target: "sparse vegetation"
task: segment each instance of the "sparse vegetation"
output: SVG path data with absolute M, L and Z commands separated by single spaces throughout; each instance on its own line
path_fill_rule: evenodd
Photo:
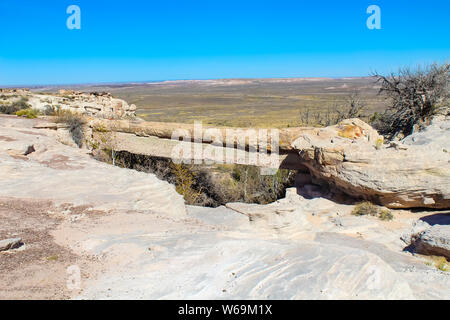
M 382 208 L 368 201 L 364 201 L 357 204 L 356 205 L 351 214 L 357 216 L 368 215 L 376 217 L 384 221 L 388 221 L 393 219 L 394 217 L 390 210 L 386 209 L 387 208 Z
M 56 261 L 58 260 L 58 256 L 57 255 L 53 255 L 48 257 L 45 259 L 48 261 Z
M 71 134 L 73 141 L 81 148 L 82 144 L 83 146 L 84 136 L 83 125 L 86 123 L 83 117 L 68 110 L 60 110 L 58 109 L 55 114 L 56 114 L 55 122 L 60 123 L 65 123 L 68 127 L 68 129 Z
M 257 79 L 253 80 L 244 80 L 239 83 L 228 82 L 215 84 L 205 85 L 201 83 L 178 83 L 151 85 L 109 85 L 101 87 L 97 86 L 92 89 L 111 92 L 115 96 L 137 106 L 137 115 L 148 121 L 193 123 L 193 121 L 203 121 L 203 125 L 219 126 L 265 128 L 279 128 L 305 126 L 326 126 L 329 113 L 329 124 L 335 123 L 336 114 L 334 109 L 335 105 L 342 113 L 347 110 L 349 97 L 355 92 L 359 92 L 359 99 L 366 105 L 360 115 L 361 120 L 368 121 L 368 117 L 376 111 L 383 112 L 386 107 L 386 102 L 382 97 L 377 95 L 378 88 L 373 86 L 373 79 L 367 78 L 349 78 L 347 79 L 323 79 L 316 81 L 283 79 L 279 81 Z M 303 114 L 309 109 L 309 121 Z M 73 89 L 81 89 L 85 91 L 91 90 L 85 87 Z
M 433 266 L 437 269 L 441 271 L 448 272 L 450 272 L 450 264 L 446 258 L 442 256 L 427 256 L 427 259 L 431 260 L 424 263 L 429 266 Z
M 265 204 L 272 202 L 284 196 L 286 188 L 293 186 L 296 170 L 278 170 L 275 175 L 261 175 L 259 168 L 254 166 L 227 164 L 208 166 L 204 165 L 174 164 L 171 160 L 160 158 L 134 154 L 124 151 L 116 152 L 116 164 L 122 167 L 153 173 L 159 178 L 175 185 L 178 192 L 184 195 L 186 202 L 189 204 L 214 207 L 236 201 Z M 97 155 L 98 160 L 111 162 L 111 154 L 109 150 L 102 150 L 103 152 Z
M 27 108 L 29 109 L 24 109 L 20 110 L 15 113 L 18 116 L 25 117 L 29 119 L 32 119 L 37 118 L 37 117 L 39 113 L 36 109 Z
M 17 101 L 13 102 L 12 105 L 20 110 L 21 109 L 27 109 L 32 107 L 26 102 L 28 102 L 28 98 L 24 97 L 22 97 Z
M 384 141 L 383 137 L 379 137 L 375 142 L 375 147 L 377 150 L 381 149 L 381 148 L 383 145 Z
M 385 96 L 390 102 L 389 108 L 382 114 L 375 114 L 372 118 L 372 123 L 380 133 L 390 138 L 396 137 L 398 135 L 405 136 L 414 132 L 417 128 L 420 129 L 439 108 L 449 107 L 450 64 L 446 63 L 441 65 L 433 64 L 426 67 L 413 70 L 409 68 L 400 69 L 397 74 L 392 73 L 388 76 L 384 76 L 377 73 L 373 74 L 381 86 L 379 93 Z
M 237 183 L 237 192 L 239 198 L 246 202 L 263 204 L 272 202 L 284 196 L 284 192 L 287 186 L 293 186 L 293 181 L 295 177 L 295 171 L 292 171 L 280 169 L 273 175 L 260 175 L 260 168 L 254 166 L 238 165 L 233 165 L 232 170 L 232 177 L 235 183 Z
M 314 112 L 310 112 L 309 106 L 301 112 L 301 125 L 311 126 L 330 126 L 338 123 L 345 119 L 356 118 L 368 118 L 362 114 L 367 105 L 359 93 L 356 91 L 349 95 L 342 101 L 334 101 L 331 108 L 329 104 L 326 108 L 319 109 Z
M 378 216 L 381 220 L 385 221 L 389 221 L 393 219 L 394 217 L 390 210 L 386 209 L 382 209 L 379 213 Z
M 93 129 L 93 135 L 92 139 L 87 139 L 87 143 L 91 149 L 95 150 L 95 152 L 98 156 L 102 151 L 106 151 L 112 161 L 112 165 L 116 165 L 116 134 L 114 130 L 111 130 L 102 125 L 96 125 Z
M 101 125 L 96 125 L 98 126 L 94 126 L 93 129 L 94 132 L 103 133 L 107 133 L 111 131 L 109 130 L 105 127 Z
M 17 107 L 12 105 L 0 104 L 0 113 L 5 114 L 13 115 L 14 114 L 21 109 Z
M 22 98 L 9 104 L 1 104 L 0 107 L 0 113 L 7 114 L 11 114 L 11 115 L 15 114 L 19 111 L 22 110 L 29 109 L 32 107 L 27 103 L 29 98 L 23 97 Z
M 448 263 L 446 262 L 442 262 L 436 266 L 440 271 L 442 271 L 446 272 L 450 271 L 450 267 Z
M 54 106 L 50 105 L 47 105 L 43 108 L 45 109 L 41 111 L 41 114 L 47 116 L 52 116 L 56 115 L 56 108 Z
M 358 118 L 362 116 L 362 113 L 366 106 L 366 103 L 362 99 L 358 92 L 354 92 L 347 98 L 346 103 L 342 106 L 335 105 L 334 110 L 336 114 L 335 123 L 338 123 L 343 120 L 353 118 Z M 331 123 L 327 125 L 331 125 Z
M 182 164 L 171 163 L 171 172 L 175 175 L 176 181 L 176 191 L 180 194 L 184 196 L 184 198 L 188 204 L 197 204 L 198 200 L 202 193 L 202 187 L 198 188 L 201 190 L 196 190 L 194 186 L 196 178 L 196 173 L 195 173 Z

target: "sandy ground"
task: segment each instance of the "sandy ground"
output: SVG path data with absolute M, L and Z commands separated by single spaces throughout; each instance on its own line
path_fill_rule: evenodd
M 74 292 L 67 289 L 66 283 L 69 276 L 66 269 L 72 265 L 82 265 L 84 272 L 81 277 L 90 277 L 93 269 L 98 269 L 98 265 L 90 257 L 76 254 L 66 246 L 62 246 L 56 243 L 50 232 L 56 228 L 64 221 L 63 212 L 71 207 L 71 214 L 65 218 L 70 219 L 70 215 L 75 215 L 87 208 L 74 208 L 67 204 L 61 207 L 56 207 L 51 201 L 26 199 L 0 198 L 0 239 L 16 237 L 22 238 L 23 245 L 19 248 L 0 253 L 0 299 L 68 299 Z

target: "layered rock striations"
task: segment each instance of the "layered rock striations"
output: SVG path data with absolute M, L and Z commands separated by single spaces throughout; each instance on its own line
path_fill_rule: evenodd
M 357 198 L 370 200 L 391 208 L 411 208 L 415 207 L 450 208 L 450 122 L 448 117 L 436 117 L 425 130 L 415 133 L 398 142 L 383 143 L 383 139 L 372 127 L 358 119 L 348 119 L 334 126 L 316 129 L 311 133 L 301 134 L 291 145 L 297 150 L 302 162 L 309 170 L 318 183 L 323 183 Z

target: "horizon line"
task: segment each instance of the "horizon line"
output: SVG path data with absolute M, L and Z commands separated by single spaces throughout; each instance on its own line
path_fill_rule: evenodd
M 46 87 L 54 87 L 77 86 L 93 86 L 110 85 L 133 84 L 153 84 L 171 82 L 215 81 L 226 80 L 300 80 L 317 79 L 324 80 L 355 79 L 370 78 L 373 76 L 368 75 L 364 76 L 339 76 L 317 77 L 251 77 L 245 78 L 241 77 L 233 78 L 221 78 L 179 79 L 151 80 L 133 81 L 134 80 L 129 81 L 93 82 L 79 83 L 51 84 L 52 83 L 44 84 L 13 85 L 4 85 L 0 84 L 0 88 L 16 89 L 21 89 L 28 88 L 32 89 Z

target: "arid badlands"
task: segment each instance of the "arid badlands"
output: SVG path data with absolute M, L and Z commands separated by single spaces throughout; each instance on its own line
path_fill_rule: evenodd
M 175 129 L 193 130 L 191 125 L 145 122 L 135 115 L 136 107 L 106 94 L 91 94 L 68 91 L 52 95 L 23 90 L 4 89 L 1 93 L 7 101 L 18 101 L 25 97 L 32 108 L 44 112 L 48 105 L 58 105 L 60 109 L 85 118 L 80 133 L 65 122 L 55 122 L 52 115 L 27 118 L 14 115 L 0 115 L 0 299 L 450 299 L 450 274 L 446 262 L 450 257 L 450 115 L 447 109 L 434 116 L 426 128 L 395 142 L 385 143 L 376 130 L 358 118 L 346 119 L 335 125 L 321 128 L 306 127 L 280 129 L 280 167 L 298 171 L 295 186 L 286 189 L 285 197 L 268 204 L 230 202 L 215 208 L 187 205 L 174 186 L 152 174 L 124 168 L 97 160 L 93 155 L 93 146 L 106 138 L 114 150 L 168 159 L 172 147 L 180 143 L 213 146 L 218 153 L 227 148 L 219 141 L 174 141 L 169 138 Z M 361 201 L 374 204 L 372 209 L 394 217 L 382 219 L 376 214 L 353 214 Z M 246 156 L 257 151 L 246 143 L 240 150 L 238 141 L 235 146 Z

